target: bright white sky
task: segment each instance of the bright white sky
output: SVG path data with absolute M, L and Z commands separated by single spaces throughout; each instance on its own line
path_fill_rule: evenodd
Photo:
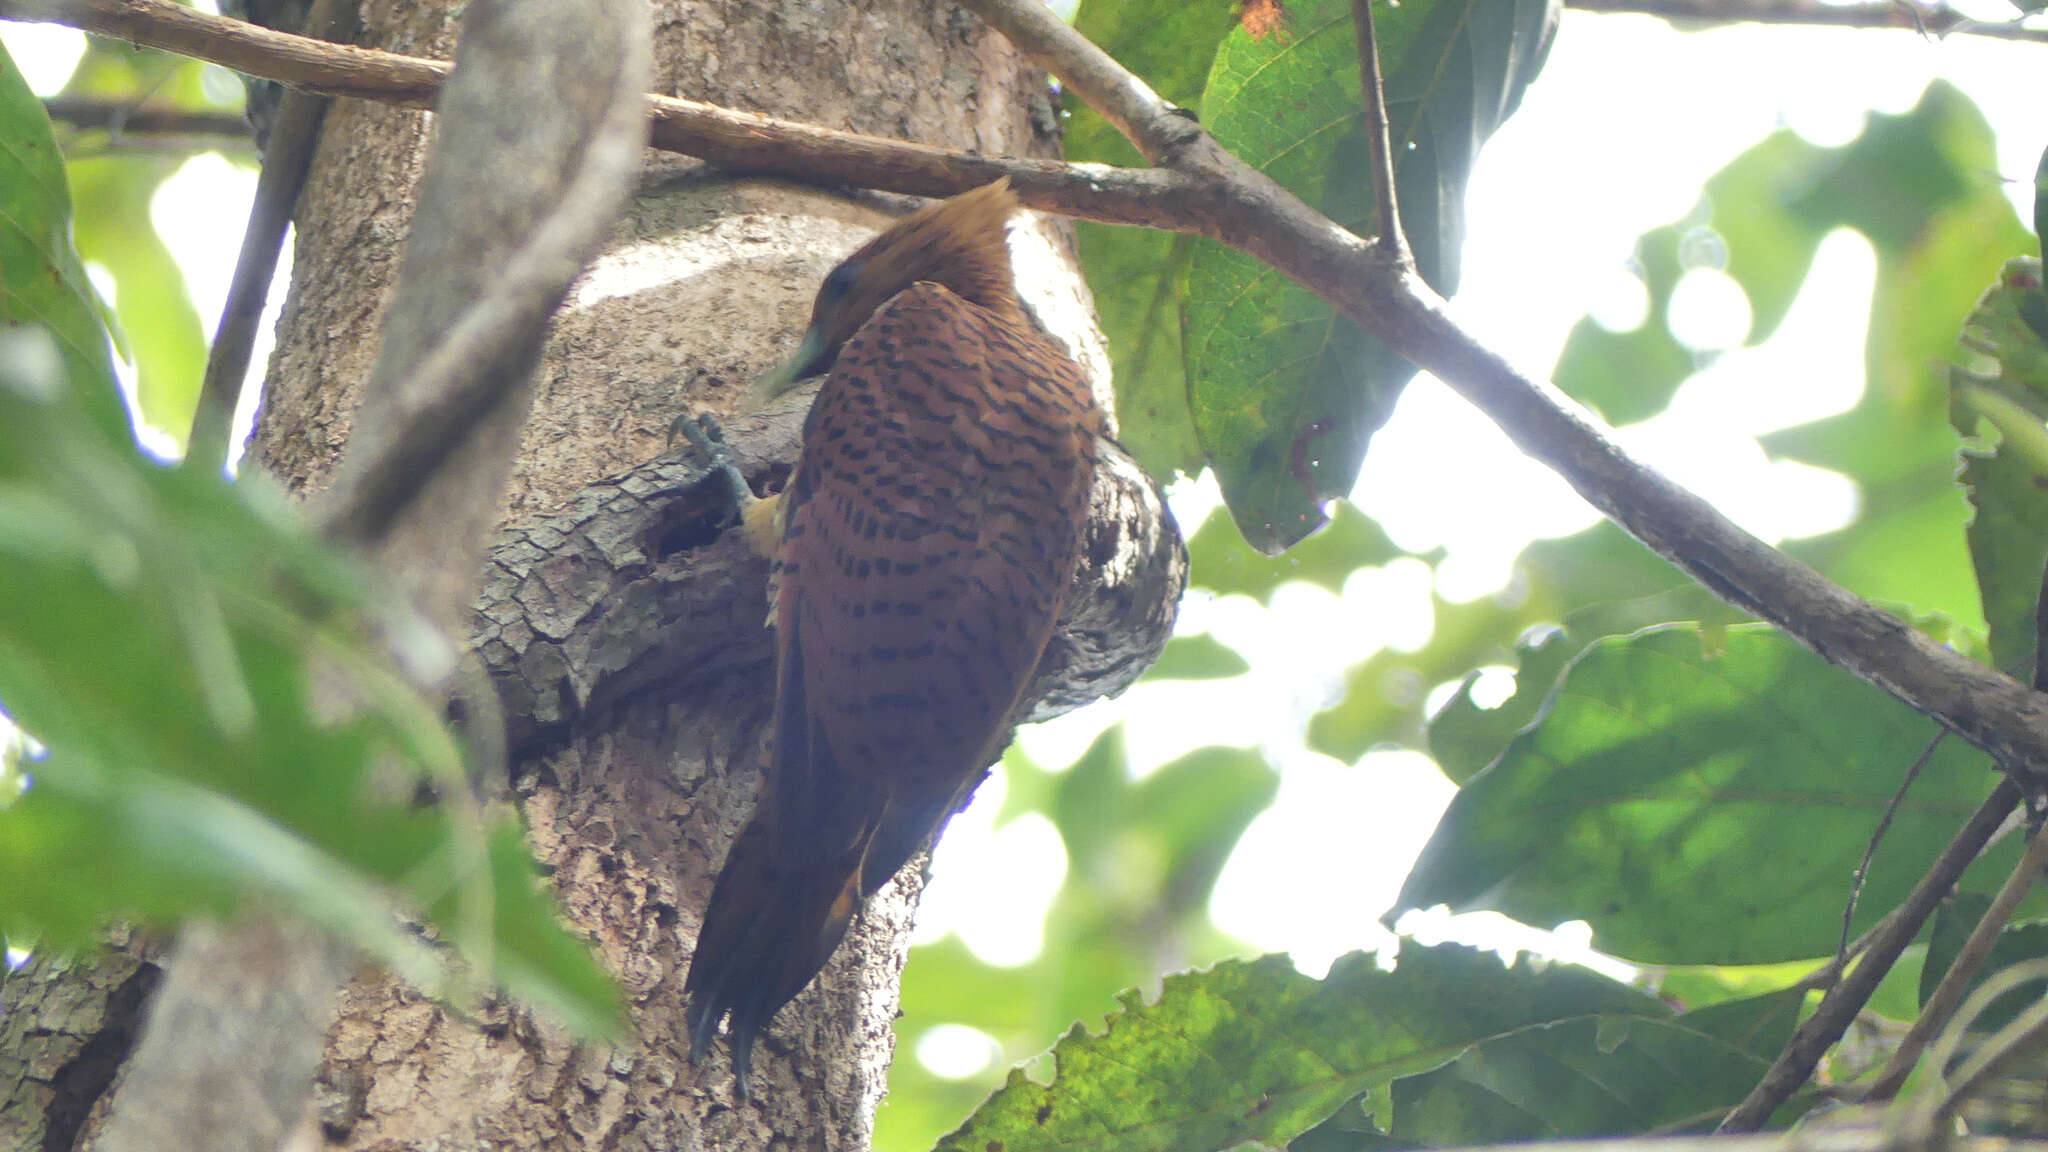
M 1344 765 L 1302 746 L 1307 717 L 1339 695 L 1344 669 L 1383 647 L 1412 651 L 1429 640 L 1431 587 L 1456 602 L 1494 593 L 1526 542 L 1588 527 L 1596 515 L 1549 472 L 1521 457 L 1485 419 L 1426 376 L 1411 386 L 1371 451 L 1354 499 L 1406 549 L 1447 551 L 1437 571 L 1411 559 L 1354 574 L 1340 596 L 1306 584 L 1285 586 L 1268 610 L 1245 598 L 1189 597 L 1181 631 L 1210 632 L 1248 657 L 1254 672 L 1230 681 L 1152 685 L 1022 734 L 1023 749 L 1048 768 L 1069 764 L 1106 725 L 1123 719 L 1136 772 L 1145 773 L 1203 744 L 1259 746 L 1283 772 L 1279 800 L 1253 824 L 1222 876 L 1210 910 L 1219 926 L 1261 950 L 1288 950 L 1310 972 L 1344 952 L 1389 941 L 1377 923 L 1452 790 L 1426 756 L 1385 750 Z M 1574 322 L 1589 312 L 1627 328 L 1641 315 L 1642 295 L 1623 270 L 1638 235 L 1689 213 L 1707 176 L 1781 124 L 1823 145 L 1853 139 L 1869 111 L 1904 112 L 1937 75 L 1971 93 L 1999 133 L 1999 173 L 2029 220 L 2032 172 L 2042 147 L 2043 48 L 1960 36 L 1934 43 L 1911 34 L 1747 27 L 1684 34 L 1649 18 L 1568 13 L 1546 69 L 1484 155 L 1473 180 L 1459 314 L 1481 337 L 1533 372 L 1546 375 Z M 1800 302 L 1768 345 L 1732 355 L 1682 389 L 1669 412 L 1622 433 L 1625 444 L 1770 541 L 1819 534 L 1854 516 L 1854 487 L 1838 475 L 1764 458 L 1757 435 L 1847 408 L 1860 396 L 1862 351 L 1875 258 L 1862 238 L 1843 232 L 1826 241 Z M 1025 963 L 1039 952 L 1043 915 L 1066 870 L 1058 833 L 1038 814 L 993 827 L 1004 784 L 1000 771 L 952 826 L 938 855 L 918 926 L 920 940 L 955 932 L 990 963 Z M 181 264 L 209 328 L 225 294 L 255 178 L 213 155 L 193 159 L 160 192 L 151 215 Z M 1682 286 L 1673 321 L 1703 349 L 1733 344 L 1747 326 L 1747 304 L 1724 276 L 1703 272 Z M 62 29 L 0 24 L 0 34 L 37 92 L 54 92 L 71 72 L 81 39 Z M 950 1028 L 917 1045 L 917 1055 L 940 1074 L 973 1075 L 995 1056 L 986 1036 Z M 1403 924 L 1429 943 L 1449 932 L 1507 948 L 1532 938 L 1496 924 L 1422 916 Z M 1172 498 L 1183 525 L 1193 528 L 1217 501 L 1208 482 L 1181 485 Z M 1583 950 L 1588 935 L 1580 925 L 1543 946 L 1562 955 Z M 1959 5 L 1993 21 L 2012 13 L 1995 0 Z M 1336 890 L 1309 891 L 1301 877 L 1332 878 Z

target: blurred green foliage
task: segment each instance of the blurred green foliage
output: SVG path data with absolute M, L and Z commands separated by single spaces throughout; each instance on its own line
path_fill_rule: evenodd
M 615 1029 L 619 1013 L 610 983 L 542 890 L 516 820 L 468 811 L 469 779 L 438 709 L 387 666 L 381 635 L 427 662 L 453 660 L 445 642 L 416 622 L 379 607 L 364 575 L 312 538 L 275 493 L 204 470 L 169 468 L 142 455 L 129 431 L 107 352 L 109 335 L 69 237 L 70 194 L 47 117 L 4 53 L 0 57 L 0 164 L 8 242 L 6 294 L 0 296 L 0 706 L 46 749 L 24 767 L 29 786 L 0 807 L 0 939 L 49 947 L 78 947 L 115 917 L 170 924 L 187 915 L 287 908 L 329 928 L 430 990 L 450 986 L 449 952 L 426 942 L 404 919 L 419 914 L 480 974 L 592 1036 Z M 419 803 L 419 787 L 437 788 L 449 803 Z

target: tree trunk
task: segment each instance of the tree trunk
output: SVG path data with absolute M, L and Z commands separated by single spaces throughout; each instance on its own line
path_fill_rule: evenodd
M 497 1003 L 464 1017 L 371 970 L 344 987 L 314 1105 L 319 1141 L 345 1148 L 864 1148 L 886 1079 L 900 972 L 919 880 L 913 867 L 872 901 L 835 960 L 763 1036 L 752 1102 L 735 1101 L 723 1052 L 692 1067 L 682 1026 L 682 979 L 713 874 L 752 806 L 771 687 L 763 561 L 714 531 L 715 496 L 692 488 L 702 469 L 662 455 L 670 419 L 688 409 L 731 414 L 745 382 L 775 359 L 802 324 L 823 272 L 887 220 L 882 201 L 748 182 L 652 152 L 624 224 L 554 322 L 476 621 L 477 648 L 504 696 L 507 764 L 537 858 L 552 875 L 574 928 L 591 940 L 624 989 L 632 1023 L 617 1047 L 577 1045 L 543 1019 Z M 860 131 L 1032 156 L 1056 149 L 1046 81 L 970 15 L 941 0 L 720 0 L 655 9 L 655 90 Z M 343 450 L 407 233 L 426 133 L 422 115 L 342 99 L 330 112 L 300 211 L 293 279 L 249 459 L 300 495 L 326 487 Z M 1105 473 L 1084 576 L 1099 595 L 1068 616 L 1036 693 L 1042 715 L 1118 689 L 1147 664 L 1168 630 L 1185 560 L 1147 480 L 1128 466 Z M 80 997 L 104 1007 L 107 1034 L 79 1022 L 63 1068 L 111 1069 L 150 969 L 118 956 L 38 979 L 36 1000 L 7 985 L 8 1012 L 77 1012 Z M 1107 366 L 1064 231 L 1037 219 L 1019 227 L 1046 259 L 1019 261 L 1039 312 L 1107 387 Z M 452 51 L 453 7 L 404 2 L 365 4 L 362 43 L 444 58 Z M 802 403 L 727 421 L 740 461 L 755 475 L 786 469 L 794 455 Z M 60 1095 L 31 1067 L 0 1101 L 29 1115 L 61 1095 L 75 1131 L 112 1074 Z M 48 1116 L 20 1128 L 48 1149 L 74 1146 Z

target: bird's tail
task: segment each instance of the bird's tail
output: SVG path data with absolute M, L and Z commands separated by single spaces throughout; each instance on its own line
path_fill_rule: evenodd
M 729 1017 L 729 1037 L 737 1092 L 747 1096 L 752 1046 L 769 1019 L 819 972 L 840 943 L 861 900 L 862 852 L 855 850 L 836 860 L 777 861 L 769 830 L 757 814 L 736 839 L 713 888 L 686 979 L 687 1015 L 693 1060 L 707 1049 L 720 1019 Z

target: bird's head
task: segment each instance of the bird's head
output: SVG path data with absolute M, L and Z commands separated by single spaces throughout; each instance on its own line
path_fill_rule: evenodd
M 842 344 L 887 300 L 920 280 L 940 284 L 971 303 L 1002 312 L 1018 310 L 1007 240 L 1007 221 L 1020 205 L 1006 178 L 925 207 L 895 223 L 843 261 L 827 276 L 816 298 L 809 327 L 793 355 L 755 381 L 754 390 L 765 399 L 787 391 L 800 380 L 829 370 Z

